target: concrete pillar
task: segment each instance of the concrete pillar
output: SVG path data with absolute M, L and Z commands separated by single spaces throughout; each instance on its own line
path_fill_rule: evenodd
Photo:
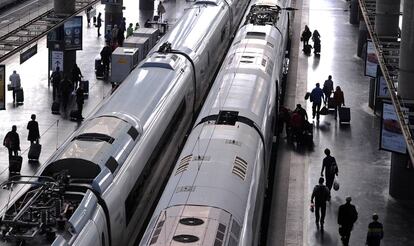
M 154 0 L 139 0 L 139 9 L 142 10 L 154 10 Z
M 401 98 L 410 100 L 414 99 L 414 28 L 414 1 L 404 1 L 403 14 L 402 32 L 400 53 L 399 72 L 398 94 Z M 414 169 L 408 167 L 408 156 L 394 153 L 392 153 L 391 162 L 390 187 L 390 195 L 397 199 L 410 200 L 414 200 Z
M 54 0 L 54 9 L 56 14 L 60 15 L 64 15 L 73 14 L 75 11 L 75 0 Z M 69 51 L 63 50 L 63 66 L 62 71 L 63 75 L 67 75 L 70 79 L 71 77 L 71 73 L 73 66 L 76 62 L 76 51 Z M 63 26 L 59 27 L 63 29 Z
M 106 4 L 105 9 L 105 14 L 104 23 L 105 29 L 104 27 L 104 32 L 105 34 L 108 29 L 111 30 L 114 24 L 118 25 L 118 27 L 120 26 L 123 16 L 123 2 L 122 0 L 117 2 L 120 4 L 114 5 L 110 4 Z
M 356 25 L 359 24 L 359 4 L 358 0 L 351 0 L 350 5 L 350 24 Z
M 375 26 L 375 30 L 378 36 L 385 36 L 396 37 L 398 36 L 399 24 L 400 2 L 400 0 L 376 0 L 376 11 Z
M 358 38 L 357 55 L 358 57 L 362 57 L 363 52 L 365 52 L 364 48 L 368 37 L 368 32 L 367 27 L 364 20 L 362 18 L 359 23 L 359 34 Z

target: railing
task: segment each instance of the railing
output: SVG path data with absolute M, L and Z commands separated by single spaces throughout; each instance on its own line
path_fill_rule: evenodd
M 406 142 L 407 149 L 413 168 L 414 166 L 414 143 L 410 125 L 409 122 L 409 115 L 401 109 L 405 106 L 404 100 L 397 95 L 398 74 L 399 58 L 399 53 L 400 43 L 396 41 L 399 37 L 378 37 L 375 31 L 376 1 L 377 0 L 359 0 L 359 5 L 370 36 L 374 45 L 380 68 L 387 85 L 388 91 L 392 102 L 394 106 L 400 127 Z M 409 103 L 412 106 L 412 102 L 407 102 L 407 107 Z M 393 41 L 383 41 L 388 39 Z

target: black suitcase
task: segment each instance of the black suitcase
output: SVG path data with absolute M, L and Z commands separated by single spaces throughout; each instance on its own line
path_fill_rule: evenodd
M 309 45 L 305 45 L 304 50 L 303 50 L 305 54 L 310 55 L 308 54 L 312 54 L 311 53 L 312 46 L 308 44 Z
M 51 110 L 53 115 L 54 114 L 60 114 L 60 103 L 58 102 L 53 102 L 52 105 Z
M 89 95 L 89 81 L 87 80 L 83 80 L 85 81 L 81 81 L 82 88 L 84 92 L 84 95 L 87 96 Z
M 23 89 L 19 88 L 21 89 L 17 89 L 16 94 L 16 102 L 19 103 L 23 103 L 24 101 L 24 94 Z
M 41 151 L 41 146 L 42 145 L 38 144 L 35 143 L 31 145 L 28 153 L 28 159 L 31 160 L 37 160 L 35 161 L 39 160 L 39 158 Z
M 80 119 L 80 115 L 78 110 L 72 110 L 70 113 L 70 120 L 73 121 L 79 121 Z
M 10 156 L 9 161 L 9 173 L 20 173 L 21 169 L 22 163 L 23 158 L 20 156 Z
M 100 58 L 95 58 L 95 70 L 96 72 L 101 65 L 102 67 L 102 62 Z
M 350 108 L 348 107 L 341 107 L 341 109 L 340 107 L 338 111 L 339 117 L 339 122 L 342 123 L 350 123 L 351 117 L 350 112 Z
M 95 73 L 97 78 L 99 79 L 103 79 L 104 77 L 104 68 L 103 64 L 100 64 L 100 66 L 99 64 L 97 68 L 96 66 L 96 70 Z

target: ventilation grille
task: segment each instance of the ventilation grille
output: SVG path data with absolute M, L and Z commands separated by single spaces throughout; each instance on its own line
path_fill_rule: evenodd
M 183 157 L 180 162 L 178 169 L 176 171 L 175 175 L 177 175 L 187 170 L 189 165 L 190 160 L 191 162 L 192 156 L 193 155 L 188 155 L 184 157 Z
M 159 235 L 162 229 L 163 223 L 164 225 L 164 220 L 162 221 L 160 221 L 157 225 L 156 229 L 152 238 L 150 244 L 151 245 L 156 243 Z
M 219 223 L 218 229 L 217 232 L 215 239 L 215 241 L 214 246 L 219 246 L 223 245 L 224 239 L 226 228 L 227 227 L 223 224 Z
M 234 174 L 241 178 L 243 180 L 245 180 L 247 169 L 247 162 L 240 158 L 241 157 L 236 157 L 233 167 L 232 172 Z

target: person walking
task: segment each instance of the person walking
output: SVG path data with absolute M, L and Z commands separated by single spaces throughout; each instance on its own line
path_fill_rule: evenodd
M 111 48 L 108 43 L 103 47 L 103 48 L 100 53 L 102 64 L 103 64 L 105 73 L 108 74 L 109 72 L 110 64 L 111 60 L 111 56 L 112 52 Z
M 76 99 L 78 114 L 78 120 L 80 120 L 80 121 L 84 119 L 82 115 L 84 100 L 84 93 L 83 86 L 79 86 L 77 90 L 76 91 Z
M 326 211 L 326 203 L 328 200 L 329 195 L 329 191 L 327 187 L 323 184 L 324 182 L 324 178 L 320 177 L 322 178 L 319 178 L 318 185 L 315 186 L 312 193 L 311 200 L 311 204 L 315 204 L 315 208 L 316 226 L 319 231 L 319 224 L 320 222 L 320 227 L 322 231 L 324 228 L 324 222 Z
M 10 75 L 9 79 L 11 83 L 11 85 L 13 89 L 13 102 L 15 105 L 16 101 L 16 95 L 17 91 L 21 89 L 21 82 L 19 74 L 18 74 L 15 69 L 11 75 Z
M 312 34 L 312 33 L 307 25 L 305 25 L 305 28 L 301 35 L 301 40 L 303 43 L 303 50 L 305 50 L 305 46 L 309 44 L 309 39 L 311 38 Z
M 346 196 L 346 203 L 340 206 L 339 209 L 338 214 L 339 234 L 340 234 L 343 245 L 348 246 L 352 229 L 353 229 L 353 224 L 357 221 L 358 217 L 358 214 L 356 209 L 354 205 L 351 204 L 352 198 L 348 196 L 347 198 Z
M 344 97 L 343 91 L 341 90 L 340 86 L 337 86 L 335 91 L 334 94 L 334 100 L 333 98 L 335 105 L 335 120 L 337 119 L 337 115 L 339 110 L 342 106 L 345 106 Z
M 134 31 L 138 30 L 140 27 L 139 23 L 137 22 L 135 25 Z
M 60 91 L 61 75 L 60 68 L 61 67 L 57 66 L 55 71 L 52 73 L 51 78 L 52 85 L 53 89 L 53 101 L 56 101 L 58 97 L 58 95 Z
M 101 17 L 101 13 L 99 12 L 97 19 L 96 24 L 97 29 L 98 37 L 101 36 L 100 31 L 100 27 L 101 29 L 102 23 L 103 21 Z
M 316 87 L 312 90 L 310 97 L 311 100 L 313 104 L 312 105 L 312 116 L 314 120 L 315 116 L 317 117 L 317 121 L 319 121 L 319 113 L 322 101 L 323 99 L 324 101 L 324 94 L 321 88 L 319 83 L 316 83 Z
M 69 97 L 71 93 L 73 90 L 72 84 L 70 80 L 68 78 L 66 74 L 62 82 L 61 89 L 62 96 L 61 94 L 62 104 L 63 108 L 66 113 Z
M 320 35 L 318 31 L 316 30 L 315 29 L 312 35 L 312 40 L 314 44 L 314 53 L 315 55 L 319 55 L 319 54 L 321 50 L 321 44 Z
M 117 34 L 117 40 L 118 46 L 122 47 L 125 39 L 125 34 L 124 36 L 125 30 L 125 29 L 121 26 L 118 31 Z
M 330 149 L 326 148 L 324 151 L 324 152 L 326 156 L 323 160 L 321 172 L 321 176 L 323 176 L 324 169 L 325 171 L 326 185 L 330 192 L 334 183 L 335 175 L 338 176 L 338 167 L 336 161 L 334 157 L 329 154 L 331 154 Z M 329 201 L 330 199 L 330 195 L 328 200 Z
M 111 41 L 113 48 L 114 51 L 115 49 L 118 45 L 118 32 L 119 30 L 117 25 L 115 24 L 112 29 L 111 32 Z
M 36 116 L 37 115 L 33 114 L 31 116 L 31 121 L 28 122 L 27 126 L 28 132 L 29 130 L 28 137 L 28 141 L 30 141 L 30 144 L 33 145 L 34 143 L 39 144 L 40 135 L 39 130 L 38 122 L 36 120 Z
M 369 224 L 368 229 L 366 241 L 366 245 L 371 246 L 380 246 L 381 241 L 384 235 L 382 223 L 378 222 L 379 217 L 378 216 L 378 215 L 374 213 L 372 217 L 373 220 L 374 221 Z
M 162 1 L 160 1 L 158 6 L 157 9 L 158 14 L 159 18 L 159 22 L 162 22 L 162 16 L 165 12 L 166 14 L 166 11 L 164 5 L 163 6 Z
M 20 151 L 20 143 L 19 136 L 17 132 L 17 127 L 18 126 L 14 125 L 12 126 L 12 130 L 7 133 L 3 141 L 3 145 L 8 149 L 9 158 L 13 156 L 18 156 L 18 151 Z
M 89 7 L 85 10 L 87 19 L 87 24 L 88 28 L 90 26 L 91 14 L 91 10 L 93 9 L 91 5 L 90 7 Z
M 78 83 L 80 83 L 81 79 L 83 76 L 80 69 L 77 65 L 76 63 L 75 63 L 72 69 L 72 78 L 73 88 L 76 89 L 78 87 Z
M 112 35 L 111 30 L 107 30 L 104 36 L 105 42 L 107 44 L 110 46 L 112 45 Z
M 133 35 L 133 31 L 134 31 L 133 27 L 133 23 L 130 23 L 127 29 L 127 33 L 126 38 L 127 38 Z
M 334 87 L 331 74 L 330 76 L 329 74 L 327 81 L 326 79 L 323 86 L 323 90 L 325 97 L 324 103 L 326 104 L 331 96 L 332 92 L 334 91 Z

